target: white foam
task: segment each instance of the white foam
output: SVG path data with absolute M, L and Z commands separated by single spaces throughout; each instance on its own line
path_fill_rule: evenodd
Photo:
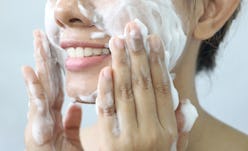
M 100 7 L 96 7 L 93 12 L 98 19 L 97 21 L 92 21 L 96 26 L 101 28 L 105 30 L 108 35 L 113 36 L 123 35 L 125 25 L 129 22 L 138 19 L 141 23 L 146 25 L 149 33 L 154 33 L 159 35 L 162 39 L 165 44 L 166 48 L 170 53 L 171 55 L 169 67 L 170 71 L 174 67 L 184 48 L 186 40 L 186 37 L 183 31 L 182 25 L 180 19 L 175 12 L 173 4 L 171 0 L 134 0 L 136 1 L 130 0 L 118 0 L 113 3 Z
M 101 32 L 92 32 L 91 35 L 91 39 L 101 39 L 105 38 L 106 34 L 107 33 Z
M 181 131 L 185 132 L 189 132 L 192 128 L 198 116 L 198 113 L 194 105 L 192 104 L 191 103 L 189 99 L 186 99 L 185 102 L 182 103 L 181 112 L 183 114 L 184 118 L 184 123 L 183 130 Z
M 35 113 L 37 114 L 33 121 L 32 128 L 32 135 L 36 143 L 40 145 L 44 144 L 47 141 L 53 137 L 53 133 L 54 123 L 52 118 L 48 110 L 47 112 L 43 113 Z
M 177 151 L 177 140 L 175 140 L 172 145 L 170 151 Z
M 85 96 L 81 95 L 79 97 L 82 101 L 89 102 L 95 102 L 98 92 L 97 94 L 97 90 L 96 90 L 90 94 Z
M 32 96 L 33 96 L 31 101 L 33 101 L 34 105 L 35 105 L 37 110 L 35 112 L 34 118 L 32 122 L 32 136 L 36 143 L 40 145 L 44 143 L 49 139 L 52 137 L 53 133 L 54 123 L 50 113 L 48 109 L 48 101 L 46 100 L 40 100 L 37 95 L 36 97 L 37 91 L 33 84 L 29 84 L 29 90 Z
M 146 27 L 146 32 L 149 34 L 156 34 L 160 36 L 165 46 L 165 50 L 169 52 L 170 56 L 168 66 L 170 72 L 176 64 L 177 61 L 183 52 L 186 41 L 186 37 L 183 29 L 181 21 L 175 10 L 173 5 L 172 0 L 117 0 L 110 3 L 102 3 L 99 1 L 88 1 L 82 2 L 78 0 L 78 7 L 82 15 L 86 17 L 99 29 L 106 33 L 107 35 L 112 36 L 124 35 L 124 29 L 127 23 L 135 20 L 137 24 L 141 27 Z M 46 32 L 48 36 L 50 42 L 55 50 L 61 49 L 58 44 L 60 35 L 60 29 L 56 24 L 54 20 L 54 9 L 51 1 L 47 1 L 46 10 L 46 25 Z M 57 60 L 61 60 L 60 56 Z M 61 65 L 63 61 L 59 61 Z M 144 31 L 145 28 L 140 28 Z M 176 93 L 173 94 L 176 96 Z M 58 53 L 59 51 L 55 51 Z
M 120 134 L 120 126 L 118 118 L 116 114 L 114 116 L 114 123 L 113 127 L 112 132 L 115 136 L 119 136 Z
M 176 110 L 179 104 L 179 97 L 178 92 L 174 85 L 172 78 L 169 76 L 170 84 L 171 88 L 171 92 L 173 104 L 174 112 Z
M 112 92 L 109 92 L 105 94 L 106 98 L 105 97 L 106 101 L 107 102 L 102 103 L 104 102 L 101 100 L 103 98 L 97 97 L 96 100 L 96 112 L 98 116 L 99 112 L 99 108 L 101 108 L 103 110 L 108 110 L 109 108 L 113 108 L 114 103 L 113 96 Z

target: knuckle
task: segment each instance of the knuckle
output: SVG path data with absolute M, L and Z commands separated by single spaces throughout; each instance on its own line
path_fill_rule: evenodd
M 169 83 L 161 82 L 154 85 L 154 90 L 158 93 L 166 95 L 169 95 L 170 93 L 170 87 Z
M 126 83 L 127 84 L 124 84 L 119 87 L 119 91 L 120 97 L 129 99 L 133 98 L 133 94 L 132 90 L 131 85 Z
M 149 55 L 149 58 L 152 63 L 157 65 L 160 66 L 162 65 L 160 64 L 165 62 L 165 59 L 163 51 L 155 52 L 156 51 L 151 51 Z
M 116 60 L 115 58 L 115 60 L 119 67 L 120 66 L 124 66 L 128 65 L 128 60 L 125 54 L 124 53 L 120 53 L 117 58 Z
M 145 139 L 143 139 L 143 143 L 142 144 L 146 147 L 144 148 L 148 148 L 150 150 L 154 150 L 156 147 L 161 138 L 161 136 L 159 132 L 160 131 L 154 129 L 153 131 L 152 129 L 149 133 L 149 137 L 148 135 L 147 137 L 147 133 L 144 133 L 146 136 L 142 137 Z
M 140 87 L 145 90 L 147 90 L 151 88 L 152 86 L 152 81 L 150 76 L 147 76 L 143 74 L 139 75 L 141 76 L 133 76 L 132 79 L 134 86 L 136 86 Z
M 112 106 L 107 106 L 103 107 L 99 107 L 99 111 L 102 115 L 106 117 L 111 116 L 113 116 L 115 113 L 115 108 Z

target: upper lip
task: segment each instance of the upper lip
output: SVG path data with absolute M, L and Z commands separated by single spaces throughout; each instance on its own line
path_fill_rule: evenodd
M 87 47 L 92 48 L 96 48 L 101 49 L 106 48 L 105 44 L 95 43 L 88 42 L 82 41 L 62 41 L 60 44 L 60 46 L 64 49 L 72 47 L 75 48 L 80 47 L 85 48 Z

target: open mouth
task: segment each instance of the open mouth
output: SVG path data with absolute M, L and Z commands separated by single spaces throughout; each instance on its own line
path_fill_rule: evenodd
M 79 71 L 90 68 L 102 63 L 106 58 L 110 57 L 111 53 L 108 47 L 107 48 L 105 44 L 98 44 L 82 42 L 78 42 L 72 41 L 74 42 L 69 41 L 71 42 L 65 42 L 61 43 L 61 47 L 65 49 L 67 53 L 67 58 L 65 63 L 66 67 L 67 70 L 75 72 L 75 71 Z

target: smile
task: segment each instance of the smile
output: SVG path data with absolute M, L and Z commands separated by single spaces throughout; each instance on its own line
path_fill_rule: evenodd
M 69 47 L 71 48 L 67 48 L 66 51 L 69 57 L 74 58 L 90 57 L 95 56 L 109 55 L 110 54 L 110 50 L 106 48 L 101 49 L 97 48 L 92 48 L 86 47 L 88 48 L 76 47 L 78 48 Z
M 85 70 L 87 71 L 88 69 L 96 66 L 101 65 L 104 60 L 111 57 L 111 55 L 110 51 L 108 47 L 106 47 L 106 44 L 98 44 L 85 42 L 69 41 L 65 42 L 61 42 L 61 47 L 64 48 L 67 53 L 67 58 L 65 62 L 66 68 L 68 70 L 74 72 Z

